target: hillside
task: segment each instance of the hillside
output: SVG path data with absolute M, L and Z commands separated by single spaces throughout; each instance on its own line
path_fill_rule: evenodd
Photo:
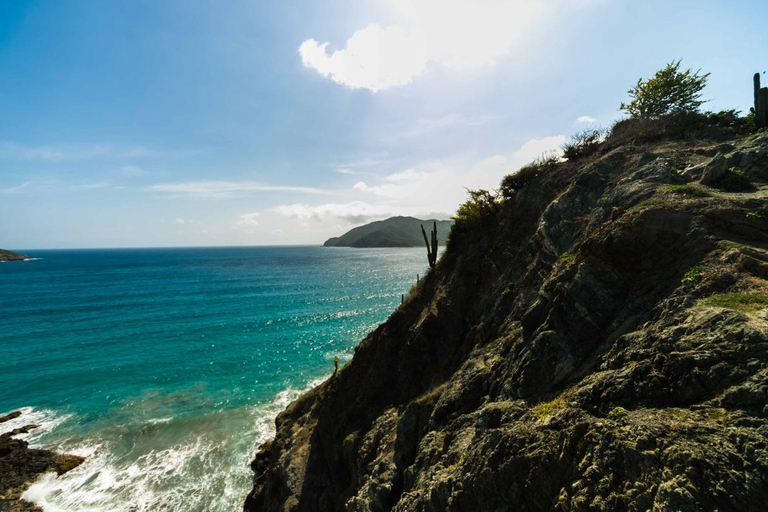
M 437 222 L 438 240 L 440 245 L 444 245 L 448 233 L 453 222 L 449 220 L 422 220 L 411 217 L 393 217 L 388 219 L 374 222 L 354 228 L 341 236 L 329 239 L 324 243 L 324 247 L 353 247 L 362 248 L 385 247 L 416 247 L 425 245 L 421 229 L 422 224 L 429 234 L 434 222 Z
M 538 162 L 503 183 L 504 199 L 476 205 L 475 215 L 458 220 L 444 256 L 403 304 L 358 346 L 353 359 L 328 380 L 290 405 L 276 420 L 276 439 L 262 446 L 252 465 L 256 477 L 245 511 L 494 511 L 681 510 L 760 511 L 768 501 L 768 172 L 768 132 L 743 138 L 675 140 L 609 137 L 594 153 L 565 162 Z
M 0 262 L 7 261 L 19 261 L 23 260 L 28 259 L 28 256 L 10 251 L 6 250 L 0 249 Z

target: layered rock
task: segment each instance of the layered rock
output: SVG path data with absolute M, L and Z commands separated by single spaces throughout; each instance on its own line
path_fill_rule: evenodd
M 532 173 L 526 185 L 508 196 L 498 212 L 453 235 L 444 256 L 415 293 L 357 347 L 354 358 L 334 376 L 290 405 L 276 420 L 277 436 L 263 447 L 252 464 L 256 480 L 244 508 L 249 511 L 323 511 L 683 510 L 758 511 L 768 503 L 768 170 L 768 136 L 760 135 L 723 144 L 661 143 L 618 147 L 603 146 L 597 155 Z M 706 186 L 718 182 L 712 171 L 738 167 L 754 186 L 749 192 L 733 193 Z

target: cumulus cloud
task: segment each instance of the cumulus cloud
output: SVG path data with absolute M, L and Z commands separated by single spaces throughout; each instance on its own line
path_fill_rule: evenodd
M 579 123 L 592 123 L 596 121 L 596 119 L 585 115 L 586 116 L 581 116 L 577 118 L 576 122 Z
M 291 192 L 309 194 L 326 194 L 324 190 L 311 187 L 281 186 L 266 185 L 251 181 L 240 181 L 236 182 L 226 181 L 195 181 L 191 182 L 183 182 L 156 184 L 149 187 L 150 191 L 167 193 L 172 195 L 196 199 L 217 199 L 246 194 L 252 192 Z
M 335 82 L 354 89 L 365 88 L 375 92 L 388 87 L 404 85 L 425 72 L 429 65 L 436 64 L 446 68 L 459 70 L 493 65 L 513 48 L 525 28 L 531 25 L 549 9 L 568 0 L 544 0 L 533 2 L 522 0 L 453 0 L 449 2 L 438 0 L 395 0 L 393 4 L 398 23 L 384 27 L 373 23 L 353 33 L 343 48 L 329 53 L 329 43 L 308 39 L 301 44 L 299 51 L 303 64 Z

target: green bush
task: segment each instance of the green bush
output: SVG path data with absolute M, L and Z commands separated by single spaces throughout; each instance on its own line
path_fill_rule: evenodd
M 692 284 L 694 285 L 699 283 L 703 278 L 703 273 L 700 267 L 697 266 L 690 269 L 683 277 L 681 281 L 682 284 Z
M 680 71 L 681 60 L 669 62 L 664 68 L 656 72 L 653 77 L 645 81 L 641 78 L 628 92 L 631 98 L 629 104 L 621 103 L 620 110 L 626 111 L 632 118 L 646 118 L 661 117 L 674 114 L 698 112 L 701 106 L 705 101 L 701 99 L 701 91 L 706 85 L 710 73 L 700 75 L 700 70 L 695 72 L 690 69 Z
M 468 190 L 469 199 L 459 207 L 453 219 L 454 223 L 451 229 L 448 242 L 449 246 L 456 242 L 456 236 L 463 233 L 467 233 L 484 226 L 489 218 L 493 217 L 498 211 L 501 205 L 499 198 L 487 190 L 480 190 Z
M 542 155 L 532 162 L 524 166 L 517 171 L 504 177 L 500 186 L 500 192 L 503 198 L 507 198 L 511 197 L 515 191 L 522 189 L 528 183 L 537 177 L 543 172 L 554 168 L 561 161 L 560 156 L 553 152 L 549 152 Z
M 572 160 L 592 154 L 596 151 L 605 137 L 605 130 L 601 128 L 587 128 L 573 135 L 570 141 L 562 146 L 563 156 L 569 160 Z
M 628 414 L 628 412 L 625 408 L 621 407 L 615 407 L 615 408 L 611 410 L 608 414 L 608 418 L 612 420 L 616 420 L 620 419 L 624 417 Z

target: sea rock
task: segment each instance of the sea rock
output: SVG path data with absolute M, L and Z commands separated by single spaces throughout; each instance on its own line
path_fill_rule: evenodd
M 3 416 L 0 416 L 0 423 L 3 423 L 9 421 L 18 417 L 22 415 L 21 411 L 14 411 L 12 412 L 7 414 Z
M 20 261 L 28 259 L 28 256 L 10 251 L 6 250 L 0 249 L 0 262 L 9 261 Z
M 16 434 L 27 433 L 38 425 L 28 425 L 0 435 L 0 512 L 25 512 L 42 511 L 39 507 L 26 502 L 21 499 L 24 490 L 45 472 L 53 471 L 60 475 L 78 466 L 84 461 L 83 457 L 72 455 L 62 455 L 46 450 L 29 448 L 27 441 L 13 438 Z M 13 413 L 6 416 L 18 417 L 20 414 Z

